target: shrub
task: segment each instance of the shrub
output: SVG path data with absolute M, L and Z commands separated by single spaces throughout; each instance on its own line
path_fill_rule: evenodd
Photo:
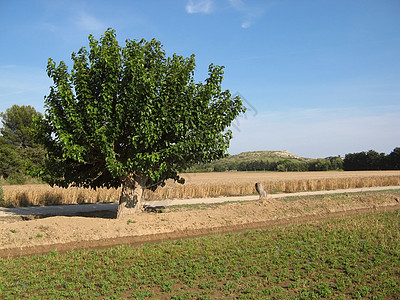
M 27 176 L 19 172 L 15 172 L 9 175 L 7 179 L 8 184 L 13 185 L 21 185 L 25 184 L 27 180 Z

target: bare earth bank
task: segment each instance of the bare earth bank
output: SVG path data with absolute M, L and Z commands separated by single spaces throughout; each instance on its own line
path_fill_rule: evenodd
M 95 248 L 106 247 L 121 244 L 137 244 L 172 239 L 184 238 L 216 233 L 263 228 L 270 226 L 315 221 L 341 216 L 349 216 L 361 213 L 400 209 L 400 190 L 390 190 L 392 191 L 363 193 L 306 196 L 275 199 L 270 198 L 262 202 L 258 201 L 251 202 L 189 206 L 178 206 L 165 208 L 160 211 L 146 212 L 120 220 L 113 219 L 113 212 L 108 211 L 100 212 L 95 215 L 75 216 L 59 216 L 28 220 L 16 219 L 0 219 L 0 257 L 5 257 L 48 252 L 52 250 L 65 251 L 78 248 Z

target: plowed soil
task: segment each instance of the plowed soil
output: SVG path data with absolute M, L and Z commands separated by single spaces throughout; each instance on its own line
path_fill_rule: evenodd
M 391 191 L 344 194 L 337 194 L 295 197 L 240 203 L 182 206 L 177 206 L 153 209 L 124 219 L 114 219 L 116 211 L 105 211 L 74 216 L 29 216 L 0 218 L 0 257 L 6 257 L 44 253 L 54 250 L 61 251 L 66 251 L 79 248 L 83 249 L 107 247 L 120 244 L 137 244 L 192 237 L 210 234 L 262 228 L 273 226 L 318 221 L 334 217 L 351 216 L 357 214 L 400 209 L 400 189 Z

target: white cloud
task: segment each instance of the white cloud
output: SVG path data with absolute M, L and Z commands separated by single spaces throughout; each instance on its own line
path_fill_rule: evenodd
M 239 11 L 243 11 L 245 9 L 245 5 L 243 1 L 241 0 L 229 0 L 230 5 L 235 9 Z
M 241 27 L 244 29 L 250 28 L 251 26 L 255 24 L 256 20 L 263 16 L 266 8 L 269 4 L 261 3 L 254 4 L 254 1 L 251 5 L 247 4 L 242 0 L 226 0 L 225 4 L 228 3 L 228 7 L 235 11 L 239 13 L 241 21 Z M 217 10 L 216 5 L 222 3 L 214 0 L 188 0 L 186 7 L 186 12 L 190 14 L 202 13 L 203 14 L 209 14 L 213 13 Z
M 80 11 L 77 16 L 76 23 L 79 28 L 83 30 L 86 30 L 92 32 L 96 32 L 103 31 L 106 29 L 106 25 L 101 22 L 100 20 L 93 16 L 83 11 Z
M 241 26 L 242 28 L 246 29 L 250 27 L 251 27 L 251 26 L 253 23 L 249 21 L 244 21 Z
M 229 0 L 229 4 L 230 4 L 232 8 L 241 14 L 242 21 L 241 26 L 244 29 L 250 28 L 254 23 L 255 25 L 256 20 L 263 16 L 264 13 L 266 8 L 266 4 L 265 3 L 261 5 L 259 4 L 255 5 L 251 5 L 245 4 L 243 0 Z
M 213 4 L 212 0 L 189 0 L 186 6 L 186 12 L 190 14 L 201 13 L 205 14 L 209 14 L 213 12 Z

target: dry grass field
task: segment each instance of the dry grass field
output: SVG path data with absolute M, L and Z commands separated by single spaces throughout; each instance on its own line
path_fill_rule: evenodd
M 254 183 L 261 182 L 268 193 L 311 191 L 382 186 L 393 186 L 400 185 L 400 171 L 349 171 L 345 172 L 253 172 L 193 173 L 181 174 L 187 182 L 183 185 L 169 181 L 165 187 L 159 188 L 154 192 L 146 190 L 144 196 L 145 200 L 197 198 L 250 195 L 255 194 Z M 10 206 L 20 206 L 95 203 L 100 202 L 116 202 L 119 198 L 120 189 L 111 189 L 101 188 L 96 190 L 73 187 L 67 189 L 55 187 L 53 188 L 47 185 L 29 185 L 19 186 L 3 185 L 4 195 L 3 205 Z

